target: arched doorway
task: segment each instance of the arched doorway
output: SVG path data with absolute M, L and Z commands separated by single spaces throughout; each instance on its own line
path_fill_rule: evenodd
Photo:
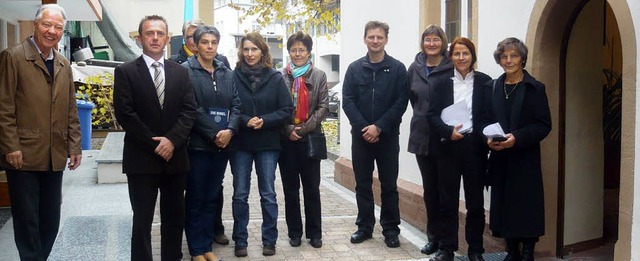
M 613 72 L 623 76 L 625 72 L 635 72 L 636 42 L 634 34 L 619 35 L 621 31 L 632 26 L 629 9 L 625 1 L 611 0 L 540 1 L 536 2 L 532 15 L 527 36 L 527 45 L 531 47 L 532 56 L 530 69 L 533 75 L 546 84 L 553 118 L 554 129 L 542 145 L 547 234 L 541 240 L 539 251 L 551 255 L 562 256 L 567 253 L 596 247 L 615 240 L 616 228 L 620 231 L 615 258 L 628 261 L 631 223 L 625 220 L 616 226 L 619 178 L 632 180 L 633 156 L 628 159 L 605 157 L 606 132 L 601 125 L 612 117 L 603 113 L 603 98 L 607 90 L 603 88 L 605 74 Z M 624 106 L 621 110 L 622 133 L 635 133 L 635 73 L 632 77 L 622 77 Z M 634 135 L 622 135 L 622 147 L 613 149 L 619 154 L 633 155 Z M 627 203 L 619 206 L 621 210 L 631 210 L 631 205 Z M 605 166 L 620 166 L 620 170 L 606 170 Z M 622 189 L 623 193 L 632 194 L 632 190 Z

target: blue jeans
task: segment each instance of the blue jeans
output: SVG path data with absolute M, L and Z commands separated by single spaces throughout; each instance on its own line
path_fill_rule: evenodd
M 279 154 L 278 150 L 257 151 L 237 150 L 231 153 L 230 161 L 233 178 L 233 184 L 234 190 L 232 202 L 232 209 L 234 220 L 233 233 L 232 238 L 235 242 L 236 247 L 247 247 L 247 227 L 249 220 L 249 211 L 248 198 L 250 190 L 251 175 L 253 162 L 255 162 L 262 213 L 262 239 L 263 245 L 275 246 L 278 235 L 277 224 L 278 207 L 274 185 L 275 177 L 275 172 Z
M 187 183 L 185 199 L 185 230 L 189 251 L 191 256 L 201 255 L 207 252 L 211 252 L 214 239 L 214 224 L 218 223 L 217 205 L 228 160 L 228 154 L 226 151 L 214 152 L 189 150 L 189 157 L 191 169 L 187 176 Z

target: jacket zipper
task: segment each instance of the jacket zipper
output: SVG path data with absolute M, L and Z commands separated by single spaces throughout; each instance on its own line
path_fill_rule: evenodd
M 373 71 L 373 75 L 372 90 L 371 107 L 371 117 L 372 121 L 374 119 L 375 105 L 375 89 L 376 75 L 376 71 Z

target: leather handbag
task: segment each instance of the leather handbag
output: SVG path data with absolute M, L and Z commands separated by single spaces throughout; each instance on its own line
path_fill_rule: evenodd
M 323 132 L 318 133 L 316 132 L 309 132 L 307 136 L 308 147 L 307 156 L 313 159 L 327 159 L 327 153 L 326 138 Z

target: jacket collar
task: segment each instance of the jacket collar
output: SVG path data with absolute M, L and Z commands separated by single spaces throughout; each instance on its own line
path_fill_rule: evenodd
M 38 66 L 47 74 L 49 74 L 46 66 L 38 50 L 34 44 L 32 44 L 30 39 L 25 39 L 22 43 L 24 53 L 26 61 L 32 61 Z M 54 65 L 54 75 L 56 75 L 64 65 L 63 59 L 66 59 L 54 49 L 52 49 L 52 54 L 54 55 L 53 59 Z

